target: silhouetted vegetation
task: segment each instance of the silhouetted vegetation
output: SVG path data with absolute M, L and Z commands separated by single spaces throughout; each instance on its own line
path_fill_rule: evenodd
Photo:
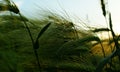
M 0 68 L 0 72 L 118 72 L 120 71 L 119 66 L 120 57 L 119 50 L 120 52 L 119 45 L 119 36 L 116 35 L 113 30 L 112 26 L 113 26 L 110 12 L 107 13 L 106 7 L 107 7 L 104 1 L 105 0 L 101 0 L 101 3 L 103 14 L 107 22 L 107 18 L 106 15 L 110 16 L 109 17 L 108 19 L 109 27 L 107 28 L 96 28 L 87 30 L 80 28 L 76 28 L 76 24 L 75 24 L 69 20 L 57 14 L 50 12 L 45 12 L 49 14 L 43 15 L 42 19 L 35 20 L 24 17 L 23 16 L 20 12 L 15 3 L 9 0 L 5 0 L 6 4 L 1 4 L 0 6 L 0 10 L 4 12 L 4 11 L 8 11 L 11 13 L 5 15 L 5 14 L 0 16 Z M 98 32 L 108 32 L 108 36 L 111 32 L 112 38 L 104 39 L 99 38 L 96 34 L 100 33 Z

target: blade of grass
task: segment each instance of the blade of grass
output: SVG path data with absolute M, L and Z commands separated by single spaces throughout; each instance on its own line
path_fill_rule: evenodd
M 34 49 L 34 41 L 30 30 L 26 22 L 22 16 L 19 10 L 14 2 L 13 1 L 13 5 L 14 5 L 16 9 L 18 9 L 19 12 L 16 14 L 19 14 L 20 17 L 24 23 L 30 37 L 32 42 L 34 53 L 36 57 L 37 62 L 39 69 L 40 72 L 41 72 L 41 63 L 40 65 L 38 54 L 36 49 Z
M 95 71 L 96 72 L 102 72 L 102 71 L 104 67 L 114 55 L 115 52 L 113 53 L 109 56 L 105 58 L 100 62 Z
M 105 55 L 105 51 L 103 46 L 101 40 L 99 40 L 100 45 L 101 45 L 103 55 L 104 59 L 106 56 Z
M 120 47 L 119 49 L 115 51 L 110 55 L 102 60 L 97 67 L 95 71 L 96 72 L 102 72 L 102 71 L 104 67 L 109 61 L 111 59 L 116 56 L 120 55 Z
M 41 65 L 39 61 L 39 57 L 37 51 L 34 47 L 35 45 L 34 46 L 34 41 L 30 30 L 26 22 L 23 18 L 20 12 L 19 14 L 20 16 L 23 21 L 28 32 L 32 42 L 34 53 L 36 57 L 37 62 L 39 69 L 40 72 L 41 72 Z
M 52 23 L 48 23 L 45 27 L 43 27 L 41 31 L 39 33 L 34 44 L 34 49 L 38 49 L 39 47 L 39 40 L 38 42 L 39 39 L 48 28 L 51 24 Z

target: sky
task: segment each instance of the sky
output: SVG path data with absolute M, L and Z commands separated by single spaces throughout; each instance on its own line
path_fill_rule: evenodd
M 65 14 L 66 11 L 68 15 L 69 15 L 72 20 L 72 21 L 76 22 L 80 20 L 78 19 L 81 19 L 86 22 L 90 22 L 87 24 L 90 24 L 92 26 L 100 27 L 102 26 L 107 27 L 107 25 L 105 19 L 102 14 L 100 2 L 100 0 L 12 0 L 16 3 L 22 14 L 28 17 L 37 17 L 37 13 L 38 14 L 38 16 L 41 11 L 41 9 L 46 10 L 50 10 L 54 12 L 61 13 Z M 120 34 L 120 23 L 119 25 L 120 21 L 120 0 L 108 0 L 109 9 L 112 15 L 112 18 L 114 26 L 114 30 L 115 32 Z

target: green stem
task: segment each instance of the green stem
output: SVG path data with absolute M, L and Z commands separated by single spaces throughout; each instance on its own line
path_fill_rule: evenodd
M 28 32 L 32 42 L 34 53 L 36 57 L 37 62 L 39 69 L 40 72 L 41 72 L 41 66 L 39 61 L 39 57 L 37 51 L 34 47 L 34 43 L 35 45 L 34 40 L 33 38 L 30 30 L 26 22 L 26 20 L 25 22 L 21 14 L 19 13 L 20 16 L 23 21 Z

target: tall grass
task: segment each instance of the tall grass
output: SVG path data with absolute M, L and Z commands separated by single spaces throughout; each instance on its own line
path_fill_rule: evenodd
M 119 55 L 120 50 L 118 40 L 118 38 L 116 38 L 116 34 L 114 33 L 113 28 L 112 20 L 110 10 L 108 13 L 107 11 L 106 7 L 107 9 L 107 4 L 105 4 L 105 1 L 107 0 L 101 0 L 101 3 L 103 15 L 105 18 L 107 22 L 107 18 L 109 22 L 106 23 L 110 23 L 107 25 L 109 25 L 110 31 L 112 35 L 112 39 L 115 44 L 115 51 L 113 52 L 108 56 L 102 60 L 96 69 L 96 71 L 94 72 L 102 72 L 103 68 L 110 69 L 107 71 L 111 72 L 116 71 L 118 70 L 114 67 L 112 67 L 116 65 L 112 65 L 116 63 L 113 62 L 113 58 L 117 56 L 118 56 L 118 60 L 120 61 L 120 56 L 119 58 L 120 54 Z M 108 19 L 106 16 L 107 14 L 109 17 Z
M 6 71 L 16 72 L 20 69 L 23 69 L 22 66 L 32 65 L 29 67 L 32 68 L 37 69 L 34 67 L 39 67 L 39 71 L 42 72 L 43 70 L 47 71 L 47 70 L 59 72 L 62 71 L 68 71 L 72 72 L 73 69 L 73 71 L 84 72 L 94 72 L 94 69 L 96 72 L 102 72 L 103 68 L 108 69 L 108 68 L 115 71 L 114 65 L 112 64 L 117 64 L 114 62 L 112 62 L 118 60 L 115 57 L 120 55 L 119 42 L 118 44 L 119 36 L 116 36 L 113 30 L 112 21 L 110 12 L 108 13 L 107 14 L 106 7 L 104 0 L 101 0 L 101 4 L 103 13 L 103 15 L 107 20 L 106 15 L 110 16 L 109 17 L 109 27 L 107 28 L 103 28 L 95 29 L 91 31 L 85 32 L 85 30 L 81 30 L 76 29 L 76 27 L 74 23 L 68 20 L 61 16 L 51 12 L 50 13 L 49 11 L 50 15 L 44 16 L 42 21 L 38 22 L 38 24 L 47 24 L 43 26 L 42 25 L 42 29 L 35 31 L 36 27 L 33 29 L 32 27 L 37 24 L 30 22 L 30 20 L 22 16 L 19 10 L 15 4 L 15 3 L 9 0 L 5 0 L 7 3 L 7 5 L 2 5 L 0 6 L 4 9 L 1 11 L 8 11 L 12 12 L 11 15 L 14 18 L 20 20 L 20 25 L 21 24 L 24 24 L 24 26 L 22 25 L 17 26 L 19 27 L 13 28 L 13 26 L 10 21 L 11 27 L 11 29 L 6 29 L 6 31 L 2 31 L 5 27 L 9 28 L 8 24 L 4 24 L 6 25 L 3 29 L 0 25 L 1 35 L 0 40 L 3 41 L 3 45 L 6 45 L 11 46 L 8 48 L 13 48 L 14 46 L 15 50 L 15 52 L 13 52 L 14 58 L 9 61 L 4 57 L 10 56 L 10 57 L 10 59 L 12 54 L 10 55 L 9 54 L 3 55 L 3 52 L 0 52 L 0 57 L 6 62 L 6 66 L 8 67 Z M 103 41 L 97 36 L 95 36 L 95 33 L 101 32 L 105 32 L 103 31 L 111 32 L 111 33 L 113 37 L 111 43 L 113 43 L 114 42 L 116 47 L 112 53 L 108 56 L 106 55 L 105 48 L 102 42 L 104 42 L 104 39 Z M 91 53 L 91 49 L 95 43 L 100 44 L 102 53 L 104 57 L 105 58 L 101 61 L 96 69 L 96 70 L 95 69 L 96 66 L 99 61 L 99 57 L 100 56 L 94 55 Z M 27 60 L 24 62 L 22 62 L 22 65 L 19 65 L 21 61 L 17 61 L 18 54 L 25 55 L 23 54 L 28 54 L 23 57 L 20 59 Z M 30 51 L 27 49 L 31 46 L 32 48 L 36 58 L 36 61 L 33 62 L 32 60 L 35 60 L 29 55 L 32 55 Z M 22 47 L 24 48 L 24 46 L 29 46 L 28 48 L 23 49 L 25 51 L 20 51 L 21 49 L 15 49 L 17 48 Z M 11 41 L 11 43 L 7 42 L 9 43 L 4 43 L 5 41 L 1 39 L 4 38 L 10 41 Z M 4 16 L 1 18 L 5 18 L 8 17 L 8 21 L 12 18 L 8 16 Z M 28 33 L 28 36 L 30 37 L 30 41 L 29 43 L 27 38 L 26 33 Z M 13 12 L 14 13 L 20 15 L 18 16 L 20 17 L 14 16 Z M 3 37 L 2 34 L 4 34 L 9 38 L 7 38 Z M 17 38 L 10 36 L 14 34 L 14 36 L 17 36 Z M 11 44 L 12 43 L 14 43 L 14 45 L 12 47 Z M 24 27 L 26 30 L 26 32 L 24 32 Z M 29 59 L 24 58 L 27 56 Z M 38 66 L 33 65 L 35 64 L 38 64 Z M 18 25 L 19 21 L 16 22 Z M 33 25 L 31 27 L 31 24 L 35 24 Z M 9 34 L 5 34 L 7 32 Z M 4 52 L 4 49 L 0 49 L 3 50 Z M 39 27 L 36 28 L 39 29 Z M 13 41 L 16 40 L 16 42 Z M 28 61 L 27 65 L 26 63 Z M 24 67 L 26 68 L 28 68 L 28 67 Z M 25 37 L 20 37 L 23 36 Z M 20 39 L 22 38 L 23 40 Z M 25 40 L 26 42 L 23 41 Z M 20 43 L 22 44 L 17 44 Z M 9 47 L 4 47 L 7 48 Z M 10 53 L 12 52 L 7 52 Z M 21 52 L 23 53 L 18 53 Z M 0 62 L 1 64 L 1 59 Z
M 1 5 L 1 10 L 3 11 L 7 10 L 8 11 L 13 12 L 19 15 L 22 21 L 24 22 L 25 26 L 25 27 L 27 30 L 32 42 L 33 48 L 36 58 L 40 71 L 41 72 L 41 68 L 38 55 L 37 50 L 39 47 L 38 40 L 40 37 L 46 30 L 50 25 L 50 23 L 45 26 L 40 32 L 38 35 L 38 37 L 37 37 L 35 42 L 34 43 L 33 36 L 32 35 L 29 27 L 21 14 L 18 8 L 15 3 L 9 0 L 5 0 L 5 3 L 6 1 L 7 5 Z
M 47 64 L 51 59 L 50 64 L 51 66 L 47 65 L 52 69 L 51 67 L 57 68 L 60 69 L 68 69 L 72 67 L 77 69 L 79 70 L 83 68 L 84 69 L 80 71 L 88 71 L 92 69 L 94 69 L 94 67 L 90 67 L 89 65 L 86 69 L 84 63 L 81 63 L 84 65 L 78 65 L 80 60 L 88 64 L 90 64 L 89 61 L 85 60 L 87 57 L 83 60 L 81 56 L 83 56 L 87 55 L 88 52 L 89 54 L 89 45 L 91 44 L 87 43 L 87 41 L 91 41 L 97 39 L 97 37 L 93 36 L 90 37 L 84 37 L 84 35 L 87 36 L 86 35 L 88 36 L 88 34 L 81 31 L 81 34 L 82 32 L 84 38 L 79 39 L 78 34 L 79 31 L 77 31 L 73 23 L 67 20 L 62 17 L 57 15 L 55 16 L 48 16 L 49 20 L 46 20 L 48 24 L 46 24 L 39 32 L 38 30 L 38 34 L 34 33 L 37 36 L 33 37 L 32 31 L 33 32 L 30 28 L 32 27 L 28 25 L 29 21 L 27 18 L 27 22 L 20 13 L 19 9 L 14 4 L 12 6 L 11 4 L 10 0 L 8 3 L 10 3 L 9 5 L 11 5 L 13 9 L 13 10 L 11 9 L 9 10 L 9 6 L 7 10 L 11 12 L 12 12 L 11 14 L 13 18 L 17 18 L 17 16 L 15 17 L 14 14 L 13 13 L 20 14 L 19 15 L 21 16 L 17 19 L 20 19 L 20 24 L 24 24 L 24 26 L 22 25 L 20 25 L 21 28 L 13 28 L 14 26 L 15 25 L 11 24 L 11 20 L 10 21 L 10 23 L 6 24 L 7 28 L 11 27 L 14 30 L 8 29 L 5 31 L 0 31 L 5 34 L 6 32 L 9 34 L 6 34 L 7 37 L 12 39 L 10 42 L 15 44 L 12 47 L 10 44 L 10 48 L 15 48 L 15 53 L 12 54 L 15 54 L 18 56 L 14 58 L 12 58 L 10 63 L 8 63 L 7 56 L 8 55 L 3 56 L 7 58 L 4 58 L 2 57 L 6 62 L 8 69 L 7 71 L 15 72 L 19 70 L 17 70 L 17 65 L 19 68 L 19 64 L 21 63 L 15 60 L 20 56 L 16 54 L 17 52 L 19 55 L 20 50 L 19 52 L 20 49 L 16 49 L 18 48 L 18 46 L 22 48 L 27 45 L 26 43 L 24 44 L 24 42 L 22 41 L 27 40 L 24 38 L 27 38 L 26 34 L 27 32 L 31 40 L 31 42 L 28 42 L 33 44 L 27 44 L 29 45 L 33 47 L 34 55 L 35 53 L 36 61 L 34 62 L 37 62 L 38 66 L 36 66 L 34 67 L 38 67 L 39 66 L 40 72 L 41 72 L 41 68 L 45 68 L 41 66 L 43 66 L 45 65 L 43 61 L 41 57 L 43 53 L 43 59 L 47 61 Z M 55 61 L 57 60 L 60 61 L 56 56 L 55 54 L 60 54 L 58 53 L 63 52 L 69 54 L 71 54 L 72 55 L 66 55 L 66 57 L 63 56 L 62 58 L 68 58 L 69 62 L 62 60 L 63 61 L 63 65 Z M 76 55 L 77 57 L 76 59 L 81 59 L 77 61 L 77 65 L 76 62 L 74 66 L 71 65 L 75 63 L 69 63 L 70 62 L 71 62 L 69 57 L 72 56 L 73 56 L 72 54 L 73 52 L 75 57 Z M 27 56 L 23 54 L 25 53 L 25 54 L 27 53 L 31 55 L 31 51 L 30 53 L 29 50 L 25 48 L 24 51 L 22 51 L 21 55 L 24 55 L 25 57 L 23 57 L 20 59 L 31 60 L 25 58 Z M 71 48 L 72 51 L 71 52 L 69 48 L 72 43 L 73 46 Z M 14 12 L 14 8 L 16 8 L 18 12 Z M 24 62 L 22 62 L 22 66 L 20 66 L 21 67 L 23 66 L 24 68 Z M 6 22 L 10 20 L 11 18 L 10 16 Z M 53 20 L 52 23 L 52 24 L 48 21 Z M 25 33 L 24 31 L 24 27 L 27 31 Z M 17 44 L 20 43 L 19 41 L 23 42 L 22 44 Z M 83 45 L 82 47 L 78 46 L 81 45 L 81 42 Z M 33 63 L 33 67 L 34 66 L 36 63 Z M 24 32 L 22 32 L 18 29 L 20 29 Z M 10 36 L 14 34 L 14 37 Z M 75 60 L 75 59 L 72 59 L 72 62 Z M 65 54 L 61 54 L 60 56 L 64 55 Z M 87 53 L 85 54 L 84 54 L 85 51 Z M 28 58 L 30 56 L 28 55 L 27 55 Z M 84 42 L 83 44 L 82 42 L 83 40 Z M 20 45 L 24 45 L 24 46 L 20 46 Z M 17 36 L 18 38 L 18 39 L 16 38 Z M 70 57 L 73 58 L 75 58 L 74 57 Z M 15 42 L 13 41 L 16 40 Z M 73 45 L 75 44 L 76 46 Z M 7 52 L 10 53 L 12 52 Z M 32 68 L 31 65 L 30 67 Z M 87 69 L 89 70 L 84 70 Z M 6 17 L 8 17 L 7 15 Z M 5 18 L 4 16 L 3 18 Z M 44 42 L 45 40 L 45 44 Z M 39 50 L 39 54 L 38 52 Z M 82 52 L 83 50 L 84 52 Z M 81 51 L 82 53 L 80 53 Z M 2 52 L 1 54 L 3 54 Z M 60 55 L 56 55 L 58 56 Z M 41 59 L 39 59 L 40 57 Z M 20 35 L 17 35 L 18 34 Z M 26 35 L 23 35 L 24 34 Z M 22 36 L 24 37 L 21 37 Z M 42 43 L 44 44 L 41 44 Z M 59 67 L 56 67 L 57 66 Z

